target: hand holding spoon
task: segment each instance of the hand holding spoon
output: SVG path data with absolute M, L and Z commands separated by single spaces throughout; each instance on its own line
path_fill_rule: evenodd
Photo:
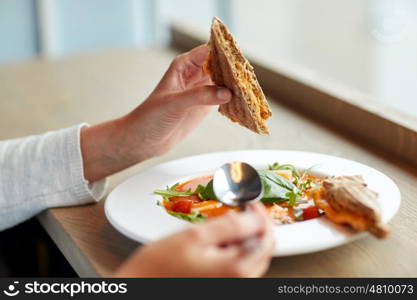
M 259 174 L 253 167 L 246 163 L 236 161 L 236 162 L 227 163 L 215 172 L 213 179 L 213 191 L 219 201 L 229 206 L 238 206 L 241 211 L 245 211 L 247 204 L 258 201 L 262 198 L 263 192 L 263 186 Z M 252 251 L 259 246 L 259 238 L 252 238 L 243 242 L 242 248 L 248 252 Z

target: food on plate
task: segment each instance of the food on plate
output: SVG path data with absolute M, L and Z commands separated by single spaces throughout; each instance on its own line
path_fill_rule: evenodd
M 231 101 L 225 104 L 219 105 L 219 112 L 233 121 L 257 133 L 264 135 L 269 135 L 269 131 L 265 122 L 272 114 L 266 99 L 251 65 L 241 52 L 234 38 L 222 21 L 215 17 L 213 20 L 211 28 L 211 35 L 209 43 L 210 53 L 204 66 L 204 71 L 211 76 L 213 82 L 218 85 L 225 86 L 233 92 L 233 97 Z
M 305 172 L 300 172 L 291 165 L 275 163 L 262 170 L 258 170 L 263 186 L 263 196 L 261 200 L 267 209 L 275 224 L 288 224 L 300 221 L 316 218 L 322 214 L 315 205 L 312 195 L 312 191 L 315 185 L 320 185 L 323 179 Z M 191 179 L 181 183 L 178 183 L 164 190 L 156 190 L 155 194 L 162 196 L 163 199 L 161 203 L 168 213 L 177 217 L 193 222 L 200 221 L 225 214 L 231 210 L 238 210 L 238 208 L 223 204 L 216 199 L 213 189 L 212 175 L 208 175 Z
M 330 220 L 338 224 L 347 224 L 357 231 L 368 231 L 378 238 L 384 238 L 388 235 L 389 231 L 386 225 L 381 222 L 380 211 L 377 200 L 377 193 L 369 189 L 361 176 L 342 176 L 324 180 L 322 186 L 316 190 L 315 198 L 315 202 L 318 207 L 323 210 Z
M 317 218 L 325 214 L 329 220 L 337 224 L 348 225 L 356 231 L 368 231 L 378 238 L 385 238 L 389 231 L 386 225 L 381 222 L 380 211 L 377 200 L 377 193 L 369 189 L 361 176 L 344 176 L 325 178 L 311 174 L 309 170 L 299 171 L 293 165 L 274 163 L 264 169 L 258 170 L 263 186 L 263 195 L 261 199 L 274 223 L 278 225 L 295 223 Z M 238 210 L 237 207 L 228 206 L 218 201 L 213 190 L 213 175 L 208 175 L 191 179 L 174 185 L 163 190 L 159 189 L 153 192 L 163 198 L 159 203 L 171 215 L 190 222 L 197 222 L 222 215 L 232 210 Z

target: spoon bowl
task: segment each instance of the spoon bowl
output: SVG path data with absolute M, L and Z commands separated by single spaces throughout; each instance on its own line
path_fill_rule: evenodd
M 248 164 L 243 162 L 236 161 L 234 162 L 226 163 L 215 172 L 213 179 L 213 189 L 216 196 L 219 201 L 229 206 L 237 206 L 244 211 L 247 204 L 253 202 L 258 201 L 262 198 L 263 192 L 263 186 L 259 175 L 255 168 Z

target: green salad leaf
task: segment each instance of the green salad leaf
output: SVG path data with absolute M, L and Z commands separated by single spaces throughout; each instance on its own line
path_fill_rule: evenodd
M 210 198 L 211 196 L 211 192 L 214 196 L 214 193 L 212 187 L 212 182 L 211 180 L 207 186 L 206 186 L 199 184 L 195 190 L 191 192 L 191 188 L 186 191 L 177 191 L 176 188 L 179 184 L 180 183 L 177 183 L 171 187 L 167 186 L 168 187 L 164 190 L 158 189 L 154 191 L 154 194 L 159 195 L 165 198 L 177 197 L 194 195 L 198 195 L 200 199 L 204 200 L 213 199 L 215 200 L 215 198 Z
M 304 181 L 305 172 L 302 176 L 295 167 L 289 164 L 280 164 L 276 162 L 268 166 L 268 170 L 258 170 L 262 182 L 264 193 L 261 201 L 265 203 L 285 202 L 288 201 L 288 205 L 292 206 L 297 202 L 301 201 L 302 191 L 311 186 L 311 180 Z M 199 184 L 194 191 L 189 190 L 181 192 L 176 190 L 178 183 L 164 190 L 155 190 L 154 193 L 163 197 L 166 198 L 196 195 L 202 200 L 218 200 L 213 189 L 213 179 L 205 186 Z M 295 180 L 292 182 L 286 178 L 275 173 L 278 170 L 290 170 Z M 191 214 L 175 213 L 171 213 L 178 215 L 178 217 L 189 220 L 189 218 L 195 219 L 200 217 Z
M 288 194 L 289 198 L 289 205 L 293 205 L 297 202 L 303 201 L 300 199 L 304 191 L 312 187 L 313 180 L 307 176 L 310 172 L 314 165 L 308 169 L 303 171 L 302 173 L 298 170 L 293 165 L 289 164 L 282 164 L 282 165 L 276 162 L 268 166 L 268 170 L 274 171 L 283 170 L 290 170 L 293 178 L 293 183 L 298 189 L 298 191 L 294 190 Z
M 218 200 L 214 192 L 213 187 L 213 180 L 210 180 L 209 182 L 199 194 L 200 199 L 205 200 Z
M 182 192 L 176 190 L 176 187 L 180 184 L 178 183 L 177 183 L 170 187 L 166 186 L 168 187 L 164 190 L 162 190 L 158 189 L 154 191 L 154 195 L 155 194 L 159 195 L 165 198 L 177 197 L 182 196 L 188 196 L 196 194 L 196 193 L 189 190 Z
M 263 186 L 264 192 L 263 196 L 261 201 L 265 203 L 271 203 L 289 201 L 289 205 L 294 205 L 298 197 L 299 190 L 294 184 L 284 177 L 277 174 L 270 170 L 258 170 Z
M 300 177 L 300 173 L 299 172 L 293 165 L 289 164 L 282 164 L 282 165 L 277 162 L 274 163 L 268 166 L 268 170 L 278 171 L 279 170 L 287 170 L 291 171 L 292 175 L 296 178 Z
M 200 222 L 206 219 L 206 217 L 199 212 L 197 211 L 194 212 L 189 214 L 185 213 L 169 211 L 166 211 L 171 215 L 189 222 L 194 222 L 192 223 L 199 222 Z
M 289 201 L 289 205 L 294 205 L 298 197 L 299 189 L 295 185 L 285 178 L 271 171 L 267 170 L 258 170 L 259 175 L 260 175 L 264 190 L 264 194 L 261 200 L 266 203 L 282 202 Z M 200 199 L 205 200 L 218 200 L 215 195 L 213 189 L 213 181 L 211 180 L 206 186 L 203 190 L 198 193 Z

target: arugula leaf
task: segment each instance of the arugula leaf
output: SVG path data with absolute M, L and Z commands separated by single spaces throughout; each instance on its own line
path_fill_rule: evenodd
M 275 173 L 270 170 L 258 170 L 263 186 L 264 190 L 263 198 L 261 200 L 262 202 L 267 203 L 282 202 L 289 201 L 288 205 L 294 205 L 298 197 L 299 190 L 295 185 L 285 178 Z
M 275 170 L 273 171 L 282 170 L 290 170 L 293 177 L 293 184 L 298 187 L 298 191 L 294 191 L 294 193 L 292 194 L 298 193 L 298 196 L 301 197 L 304 191 L 309 188 L 311 187 L 313 181 L 310 177 L 306 179 L 306 175 L 308 175 L 308 174 L 314 166 L 310 167 L 309 169 L 305 170 L 301 173 L 292 165 L 290 164 L 285 164 L 281 165 L 277 162 L 274 163 L 268 166 L 268 170 Z M 289 204 L 293 203 L 298 200 L 296 198 L 294 201 L 294 196 L 290 193 L 291 199 Z
M 204 185 L 199 184 L 194 192 L 194 194 L 200 195 L 203 191 L 204 191 L 205 187 Z
M 292 165 L 280 165 L 277 163 L 272 164 L 274 165 L 269 166 L 269 170 L 258 170 L 263 185 L 264 193 L 261 202 L 268 203 L 283 202 L 288 201 L 288 206 L 293 206 L 300 198 L 302 194 L 302 190 L 307 186 L 301 185 L 299 187 L 284 177 L 277 174 L 272 171 L 278 169 L 291 169 L 294 177 L 295 171 L 299 177 L 298 171 Z M 178 183 L 164 190 L 156 190 L 153 192 L 166 198 L 182 196 L 198 195 L 199 198 L 203 200 L 218 200 L 213 189 L 213 179 L 206 186 L 198 185 L 195 191 L 188 190 L 184 192 L 175 191 Z
M 288 191 L 292 191 L 293 189 L 297 187 L 287 179 L 286 178 L 275 173 L 269 170 L 258 170 L 258 173 L 263 180 L 270 184 L 273 183 L 278 186 Z
M 204 188 L 198 195 L 199 195 L 200 199 L 205 200 L 218 200 L 214 192 L 213 187 L 213 180 L 210 180 L 209 182 Z
M 180 184 L 178 183 L 177 183 L 170 187 L 168 187 L 168 185 L 166 190 L 162 190 L 158 189 L 154 191 L 154 195 L 155 194 L 159 195 L 165 198 L 168 198 L 182 196 L 189 196 L 195 194 L 195 192 L 193 192 L 190 190 L 189 190 L 182 192 L 176 190 L 176 187 Z
M 301 193 L 312 186 L 313 180 L 310 178 L 308 178 L 308 179 L 304 181 L 298 185 L 300 192 Z
M 265 203 L 269 203 L 282 202 L 289 201 L 289 205 L 294 205 L 298 197 L 299 190 L 295 185 L 285 178 L 271 171 L 267 170 L 258 170 L 263 185 L 264 191 L 263 198 L 260 200 Z M 201 200 L 218 200 L 214 193 L 213 186 L 213 181 L 211 180 L 205 187 L 201 186 L 197 187 L 196 191 Z
M 296 204 L 297 200 L 300 195 L 299 196 L 299 191 L 295 190 L 293 191 L 291 191 L 286 194 L 286 195 L 289 199 L 288 202 L 288 206 L 292 206 Z
M 299 172 L 293 165 L 289 164 L 283 164 L 281 165 L 277 162 L 274 163 L 268 166 L 268 170 L 272 170 L 276 171 L 281 170 L 288 170 L 292 172 L 293 177 L 298 178 L 300 177 L 300 173 Z
M 197 211 L 194 212 L 189 214 L 185 213 L 169 211 L 166 211 L 173 216 L 184 220 L 190 222 L 200 222 L 205 220 L 207 218 L 199 212 Z
M 289 200 L 286 198 L 264 198 L 264 196 L 261 200 L 263 203 L 270 204 L 281 202 L 285 202 Z

